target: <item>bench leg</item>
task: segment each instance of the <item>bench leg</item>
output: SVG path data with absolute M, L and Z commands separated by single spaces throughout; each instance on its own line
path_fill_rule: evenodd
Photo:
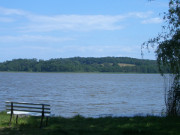
M 48 124 L 48 118 L 50 117 L 47 117 L 46 120 L 46 127 Z
M 41 118 L 40 129 L 42 126 L 44 116 L 42 116 Z
M 11 114 L 10 118 L 9 125 L 11 125 L 12 117 L 14 115 Z
M 18 122 L 18 114 L 16 117 L 16 125 Z

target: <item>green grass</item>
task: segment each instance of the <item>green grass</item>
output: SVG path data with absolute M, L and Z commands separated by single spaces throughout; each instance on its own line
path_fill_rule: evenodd
M 39 128 L 40 124 L 40 118 L 36 117 L 20 117 L 18 120 L 18 124 L 15 124 L 15 116 L 12 122 L 11 126 L 9 126 L 8 121 L 9 123 L 10 116 L 5 113 L 6 112 L 1 112 L 0 115 L 0 135 L 133 135 L 180 135 L 180 117 L 172 118 L 174 117 L 157 117 L 153 116 L 141 117 L 135 116 L 137 117 L 115 117 L 93 118 L 85 118 L 81 116 L 76 116 L 72 118 L 54 117 L 50 118 L 47 127 L 43 126 L 43 128 Z

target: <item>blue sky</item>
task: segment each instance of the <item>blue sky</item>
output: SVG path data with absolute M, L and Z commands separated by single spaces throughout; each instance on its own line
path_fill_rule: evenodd
M 20 58 L 34 58 L 47 60 L 53 58 L 65 58 L 78 56 L 83 57 L 103 57 L 107 56 L 122 57 L 127 57 L 142 58 L 141 53 L 141 44 L 145 41 L 156 36 L 163 29 L 161 29 L 163 13 L 168 10 L 168 0 L 157 0 L 150 2 L 146 0 L 74 0 L 5 0 L 0 0 L 0 62 Z M 151 49 L 151 53 L 149 53 L 145 50 L 144 59 L 155 59 L 154 49 Z

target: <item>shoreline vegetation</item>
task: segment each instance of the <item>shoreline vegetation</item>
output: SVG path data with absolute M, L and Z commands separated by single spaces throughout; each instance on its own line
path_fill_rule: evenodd
M 35 72 L 31 71 L 33 72 L 27 71 L 0 71 L 0 73 L 47 73 L 54 74 L 52 73 L 57 74 L 57 73 L 62 74 L 158 74 L 161 75 L 158 73 L 140 73 L 128 72 L 124 73 L 126 72 Z
M 157 62 L 154 60 L 150 60 L 138 59 L 126 57 L 104 57 L 98 58 L 90 57 L 84 58 L 86 57 L 75 57 L 71 58 L 60 58 L 47 60 L 27 59 L 14 59 L 10 61 L 1 62 L 0 65 L 0 72 L 49 72 L 62 73 L 66 72 L 75 73 L 159 73 Z M 166 73 L 168 73 L 168 69 L 166 69 Z
M 10 116 L 11 115 L 7 115 L 5 111 L 4 112 L 0 112 L 0 134 L 3 135 L 17 135 L 21 134 L 26 135 L 37 135 L 35 134 L 42 135 L 82 135 L 80 134 L 87 135 L 135 135 L 179 135 L 180 133 L 180 117 L 167 117 L 149 116 L 141 117 L 143 116 L 125 117 L 111 117 L 89 118 L 85 118 L 79 115 L 75 116 L 71 118 L 56 117 L 52 117 L 49 119 L 48 126 L 44 126 L 43 128 L 39 129 L 40 118 L 36 117 L 19 117 L 18 122 L 18 124 L 15 124 L 15 118 L 14 116 L 12 124 L 10 127 L 8 124 Z

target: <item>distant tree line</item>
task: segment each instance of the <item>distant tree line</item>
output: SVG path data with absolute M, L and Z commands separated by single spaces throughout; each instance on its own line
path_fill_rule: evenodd
M 7 61 L 0 63 L 0 71 L 15 71 L 36 72 L 114 72 L 133 73 L 158 73 L 158 67 L 156 61 L 152 60 L 144 60 L 132 58 L 124 57 L 106 57 L 98 58 L 90 57 L 86 58 L 82 57 L 74 57 L 72 58 L 60 58 L 47 60 L 27 59 L 14 59 L 11 61 Z

